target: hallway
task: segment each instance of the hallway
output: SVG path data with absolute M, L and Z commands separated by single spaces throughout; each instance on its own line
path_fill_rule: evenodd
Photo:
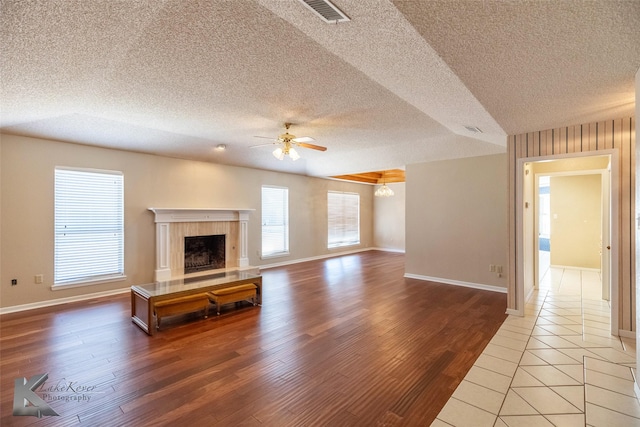
M 634 394 L 635 340 L 610 336 L 610 304 L 600 299 L 600 274 L 596 271 L 555 268 L 548 268 L 542 272 L 540 289 L 536 290 L 526 305 L 525 317 L 509 316 L 440 413 L 432 426 L 494 426 L 498 427 L 537 426 L 640 426 L 640 404 Z

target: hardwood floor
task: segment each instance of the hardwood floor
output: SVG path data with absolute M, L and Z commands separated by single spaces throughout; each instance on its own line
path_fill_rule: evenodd
M 148 425 L 319 426 L 430 425 L 505 318 L 507 295 L 404 278 L 404 254 L 370 251 L 357 254 L 263 270 L 263 307 L 225 305 L 221 317 L 180 316 L 163 321 L 163 329 L 150 338 L 130 321 L 130 294 L 0 316 L 1 425 L 39 425 L 144 426 Z M 14 379 L 49 373 L 44 388 L 64 384 L 73 386 L 43 398 L 60 416 L 24 417 L 12 416 Z M 95 389 L 82 394 L 78 388 L 82 386 Z

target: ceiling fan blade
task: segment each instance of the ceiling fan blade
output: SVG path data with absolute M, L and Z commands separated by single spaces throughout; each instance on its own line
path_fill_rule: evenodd
M 253 136 L 256 138 L 261 138 L 266 139 L 277 140 L 276 138 L 264 136 Z
M 266 143 L 255 145 L 249 146 L 249 148 L 253 148 L 267 146 L 277 145 L 279 143 L 276 141 L 274 141 L 270 143 Z
M 315 141 L 315 139 L 311 137 L 297 137 L 291 140 L 297 143 L 306 143 Z
M 325 151 L 328 149 L 325 147 L 321 146 L 312 144 L 304 143 L 298 143 L 297 141 L 296 145 L 300 147 L 312 149 L 320 151 Z

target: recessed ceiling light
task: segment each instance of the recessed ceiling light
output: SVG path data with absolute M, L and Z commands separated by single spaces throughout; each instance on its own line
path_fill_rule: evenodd
M 219 144 L 214 148 L 218 151 L 222 151 L 226 150 L 226 145 L 224 144 Z

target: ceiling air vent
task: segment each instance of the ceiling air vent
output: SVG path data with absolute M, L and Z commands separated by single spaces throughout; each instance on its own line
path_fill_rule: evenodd
M 463 126 L 469 131 L 475 133 L 482 133 L 482 130 L 477 127 L 473 126 Z
M 331 23 L 346 22 L 351 20 L 333 4 L 327 0 L 298 0 L 304 5 L 311 10 L 325 22 L 327 23 Z

